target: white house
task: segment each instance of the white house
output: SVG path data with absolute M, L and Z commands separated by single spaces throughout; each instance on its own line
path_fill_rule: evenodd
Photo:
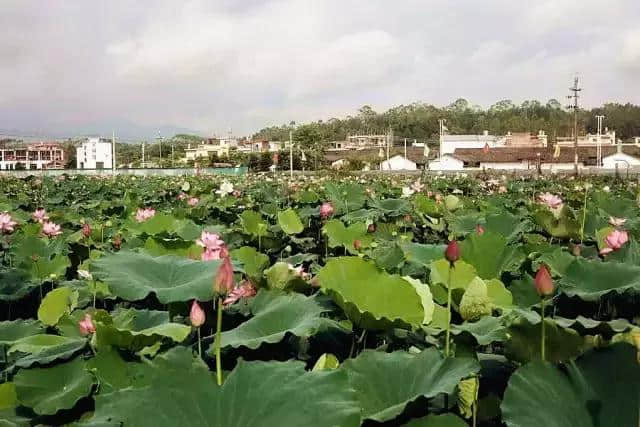
M 450 154 L 445 154 L 439 159 L 435 159 L 430 162 L 428 166 L 430 170 L 462 170 L 464 167 L 464 162 Z
M 76 148 L 76 157 L 77 169 L 111 169 L 113 160 L 112 157 L 112 143 L 108 140 L 97 137 L 88 137 L 81 145 Z
M 625 153 L 621 152 L 617 152 L 610 155 L 602 158 L 603 168 L 608 169 L 615 169 L 617 164 L 619 168 L 625 169 L 629 167 L 640 166 L 640 159 L 637 158 Z
M 417 170 L 417 166 L 416 163 L 408 159 L 401 155 L 397 155 L 392 157 L 388 160 L 384 160 L 381 164 L 381 170 Z
M 489 132 L 485 130 L 482 135 L 441 135 L 441 154 L 452 154 L 456 149 L 463 148 L 484 148 L 487 144 L 490 148 L 502 146 L 505 146 L 506 137 L 500 137 L 492 135 L 489 135 Z

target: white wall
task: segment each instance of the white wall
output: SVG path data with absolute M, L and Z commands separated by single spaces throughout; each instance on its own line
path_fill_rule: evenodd
M 440 160 L 434 160 L 429 163 L 429 170 L 460 170 L 464 169 L 464 162 L 460 160 L 444 154 Z
M 519 170 L 526 170 L 530 168 L 528 162 L 524 161 L 520 162 L 480 162 L 480 169 L 498 169 Z
M 624 168 L 636 166 L 640 166 L 640 160 L 632 156 L 628 155 L 624 153 L 615 153 L 602 159 L 603 164 L 603 168 L 614 169 L 617 162 L 619 168 Z
M 112 169 L 112 147 L 110 142 L 103 142 L 98 139 L 100 138 L 89 138 L 76 149 L 76 161 L 78 169 L 96 169 L 98 163 L 102 162 L 102 168 L 107 169 Z
M 387 160 L 381 162 L 381 170 L 417 170 L 417 164 L 401 156 L 395 156 Z

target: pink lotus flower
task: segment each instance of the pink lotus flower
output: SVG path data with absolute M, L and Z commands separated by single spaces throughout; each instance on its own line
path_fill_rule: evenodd
M 610 217 L 609 220 L 609 224 L 615 227 L 620 227 L 624 225 L 628 219 L 624 218 Z
M 558 196 L 547 192 L 539 195 L 538 198 L 538 202 L 547 206 L 552 209 L 555 209 L 563 206 L 563 199 Z
M 187 204 L 192 207 L 194 207 L 198 205 L 199 201 L 199 199 L 195 197 L 192 197 L 188 199 Z
M 534 281 L 535 288 L 540 297 L 544 298 L 553 294 L 554 290 L 554 285 L 553 280 L 549 271 L 545 264 L 541 264 L 536 274 Z
M 40 209 L 36 209 L 32 215 L 32 218 L 37 222 L 42 224 L 43 223 L 49 219 L 49 217 L 47 214 L 45 209 L 39 208 Z
M 220 250 L 225 244 L 223 240 L 221 239 L 219 234 L 205 231 L 202 231 L 200 239 L 196 240 L 196 244 L 209 249 L 214 250 Z
M 607 235 L 605 239 L 605 244 L 608 246 L 604 248 L 600 251 L 600 255 L 605 255 L 621 248 L 628 240 L 628 234 L 626 231 L 614 230 Z
M 92 319 L 92 316 L 88 313 L 86 313 L 83 320 L 82 320 L 78 323 L 80 334 L 84 336 L 94 333 L 95 333 L 96 329 L 95 325 Z
M 484 234 L 485 230 L 483 226 L 481 224 L 477 224 L 476 227 L 476 232 L 479 236 L 480 235 Z
M 238 190 L 234 190 L 232 193 L 233 196 L 237 198 L 238 197 L 240 197 L 242 193 Z
M 321 205 L 320 210 L 320 214 L 321 218 L 326 219 L 332 215 L 333 215 L 334 211 L 335 211 L 333 206 L 330 202 L 326 202 Z
M 228 295 L 223 301 L 223 305 L 226 306 L 230 305 L 242 298 L 247 298 L 256 295 L 256 289 L 250 281 L 246 281 L 231 290 Z
M 507 192 L 507 188 L 505 186 L 501 185 L 498 189 L 498 193 L 502 194 Z
M 45 222 L 43 225 L 42 229 L 42 233 L 46 236 L 52 238 L 50 237 L 55 237 L 61 234 L 62 234 L 61 228 L 60 225 L 56 224 L 52 222 Z
M 11 215 L 6 212 L 2 213 L 0 213 L 0 232 L 5 233 L 3 234 L 8 234 L 14 231 L 14 227 L 18 224 L 14 221 L 13 222 Z
M 226 248 L 221 249 L 221 253 L 223 261 L 219 267 L 214 280 L 214 289 L 217 294 L 225 295 L 232 291 L 234 287 L 233 267 L 229 256 Z
M 191 307 L 190 314 L 190 319 L 192 326 L 197 328 L 204 324 L 206 318 L 205 313 L 200 306 L 197 301 L 194 300 Z
M 411 189 L 415 192 L 421 192 L 424 188 L 424 184 L 420 183 L 420 180 L 418 180 L 411 184 Z
M 153 217 L 156 213 L 155 209 L 151 208 L 146 208 L 142 209 L 138 209 L 136 213 L 136 221 L 140 223 L 145 221 Z
M 183 201 L 181 200 L 185 200 L 188 197 L 186 193 L 182 192 L 178 194 L 177 199 L 178 200 Z
M 201 260 L 204 261 L 218 260 L 221 259 L 220 252 L 222 251 L 218 250 L 213 250 L 208 248 L 204 248 L 206 249 L 201 253 Z

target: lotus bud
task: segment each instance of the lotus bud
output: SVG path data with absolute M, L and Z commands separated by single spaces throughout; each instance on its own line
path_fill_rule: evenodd
M 354 249 L 359 251 L 361 249 L 362 245 L 361 241 L 357 239 L 353 241 L 353 245 Z
M 87 223 L 85 223 L 82 227 L 82 234 L 85 238 L 89 238 L 91 235 L 92 230 L 91 229 L 90 225 Z
M 457 240 L 452 240 L 447 246 L 445 250 L 445 258 L 452 264 L 456 262 L 460 257 L 460 249 Z
M 554 292 L 554 287 L 553 280 L 549 271 L 545 264 L 541 264 L 536 274 L 535 279 L 535 286 L 536 290 L 540 297 L 544 297 L 552 295 Z
M 485 231 L 484 227 L 480 224 L 477 224 L 476 228 L 476 232 L 478 235 L 482 235 Z
M 369 224 L 367 230 L 370 233 L 374 233 L 376 230 L 376 225 L 372 223 L 373 224 Z
M 192 326 L 197 328 L 204 324 L 205 320 L 205 313 L 197 302 L 194 300 L 191 307 L 190 314 L 190 319 Z
M 217 294 L 225 295 L 233 289 L 233 267 L 230 260 L 228 255 L 221 259 L 223 259 L 222 263 L 218 269 L 217 273 L 214 279 L 214 289 Z

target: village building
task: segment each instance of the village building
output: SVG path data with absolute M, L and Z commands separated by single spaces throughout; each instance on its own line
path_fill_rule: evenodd
M 88 137 L 76 149 L 76 165 L 77 169 L 111 169 L 113 164 L 112 149 L 112 143 L 110 140 L 98 137 Z
M 53 142 L 42 142 L 25 146 L 23 145 L 16 145 L 12 147 L 0 146 L 0 170 L 33 169 L 62 169 L 65 165 L 65 156 L 63 148 L 60 144 Z

